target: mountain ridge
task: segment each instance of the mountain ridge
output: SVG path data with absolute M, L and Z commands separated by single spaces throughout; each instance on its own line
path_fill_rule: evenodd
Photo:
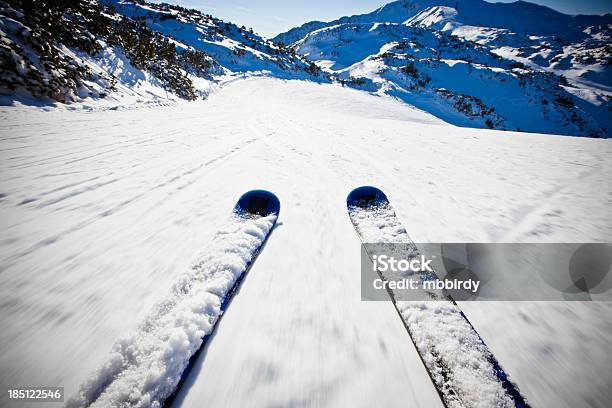
M 285 44 L 307 58 L 314 61 L 327 73 L 346 85 L 376 93 L 395 97 L 459 126 L 472 126 L 536 132 L 599 137 L 609 137 L 612 124 L 609 112 L 612 108 L 612 45 L 612 16 L 569 16 L 546 7 L 526 2 L 502 3 L 489 3 L 482 0 L 404 0 L 390 3 L 369 13 L 345 17 L 326 23 L 317 21 L 306 23 L 277 36 L 272 40 Z
M 192 100 L 204 97 L 220 82 L 227 78 L 246 74 L 266 74 L 288 78 L 318 79 L 319 70 L 294 52 L 268 40 L 247 29 L 196 10 L 174 5 L 149 3 L 143 0 L 111 0 L 100 2 L 93 0 L 78 0 L 67 2 L 43 0 L 35 4 L 24 0 L 0 1 L 0 63 L 3 69 L 0 75 L 0 98 L 5 105 L 19 99 L 25 103 L 46 105 L 102 100 L 121 105 L 130 101 L 143 102 L 185 99 Z
M 612 24 L 612 15 L 608 13 L 603 15 L 587 15 L 583 14 L 573 15 L 564 14 L 549 7 L 520 0 L 510 3 L 492 3 L 482 0 L 398 0 L 380 7 L 372 12 L 345 16 L 328 22 L 316 21 L 307 22 L 299 26 L 279 34 L 272 38 L 273 41 L 281 41 L 287 44 L 294 43 L 298 32 L 303 30 L 308 31 L 336 24 L 355 23 L 393 22 L 400 23 L 426 8 L 433 6 L 439 6 L 456 7 L 460 9 L 466 6 L 504 11 L 503 15 L 508 15 L 508 12 L 516 14 L 520 9 L 524 13 L 535 10 L 548 12 L 548 16 L 560 20 L 565 24 L 574 22 L 581 26 L 588 24 Z M 412 15 L 401 15 L 402 9 L 411 11 Z M 374 18 L 392 16 L 380 21 Z M 499 28 L 509 28 L 500 24 Z

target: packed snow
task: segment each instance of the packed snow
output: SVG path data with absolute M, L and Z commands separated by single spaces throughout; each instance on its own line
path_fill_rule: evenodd
M 404 226 L 400 223 L 391 205 L 386 204 L 384 205 L 367 208 L 366 210 L 354 206 L 348 207 L 349 215 L 356 226 L 364 243 L 411 243 Z
M 177 281 L 214 245 L 238 196 L 253 188 L 264 188 L 277 194 L 283 206 L 276 228 L 176 397 L 174 406 L 278 406 L 440 406 L 440 399 L 391 302 L 360 302 L 360 242 L 346 212 L 345 196 L 357 185 L 376 185 L 388 194 L 401 221 L 416 242 L 610 242 L 612 234 L 611 146 L 608 141 L 454 127 L 390 97 L 379 97 L 334 85 L 259 78 L 231 82 L 203 101 L 120 110 L 75 111 L 18 107 L 0 107 L 0 221 L 3 233 L 0 256 L 3 331 L 0 335 L 0 384 L 4 387 L 37 384 L 65 386 L 66 395 L 79 397 L 79 387 L 107 363 L 118 341 L 138 331 Z M 612 342 L 612 308 L 608 303 L 477 302 L 459 305 L 532 406 L 606 406 L 612 397 L 608 382 Z
M 437 301 L 435 302 L 398 302 L 398 309 L 410 328 L 417 346 L 435 381 L 446 396 L 446 400 L 448 408 L 475 407 L 485 408 L 489 407 L 510 408 L 515 407 L 515 403 L 502 386 L 497 377 L 493 365 L 489 362 L 490 352 L 460 313 L 460 309 L 449 302 Z

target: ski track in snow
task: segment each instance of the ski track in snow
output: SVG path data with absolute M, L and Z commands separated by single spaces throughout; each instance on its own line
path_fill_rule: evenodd
M 437 406 L 440 401 L 400 320 L 389 302 L 360 302 L 359 241 L 346 213 L 345 197 L 356 185 L 376 185 L 387 193 L 402 223 L 417 242 L 552 242 L 611 241 L 612 147 L 608 141 L 459 128 L 393 100 L 331 85 L 260 78 L 233 82 L 205 101 L 126 111 L 77 112 L 0 107 L 0 293 L 3 330 L 0 334 L 0 384 L 4 387 L 35 384 L 64 385 L 67 396 L 74 395 L 92 372 L 104 365 L 116 341 L 135 331 L 173 285 L 210 246 L 240 194 L 252 188 L 265 188 L 276 193 L 284 207 L 277 228 L 175 400 L 174 406 L 279 406 Z M 604 406 L 612 397 L 607 381 L 612 359 L 612 308 L 608 304 L 523 302 L 478 302 L 460 305 L 500 362 L 533 406 Z

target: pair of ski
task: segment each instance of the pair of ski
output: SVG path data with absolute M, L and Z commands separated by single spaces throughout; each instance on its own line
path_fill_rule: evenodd
M 452 298 L 444 290 L 428 292 L 428 296 L 435 301 L 421 302 L 396 301 L 393 290 L 386 289 L 438 392 L 444 406 L 451 408 L 478 407 L 491 407 L 526 408 L 528 404 L 515 385 L 509 380 L 508 376 L 483 340 Z M 366 186 L 355 189 L 347 196 L 347 208 L 349 216 L 362 242 L 379 244 L 390 243 L 402 243 L 406 245 L 394 246 L 405 253 L 398 254 L 398 260 L 419 256 L 418 250 L 398 218 L 385 194 L 375 187 Z M 245 219 L 261 216 L 278 216 L 280 207 L 278 198 L 269 192 L 258 190 L 244 194 L 234 210 Z M 423 280 L 433 278 L 429 272 L 416 277 Z M 378 271 L 380 278 L 385 280 L 384 273 Z M 233 290 L 228 295 L 224 303 L 231 297 Z
M 215 242 L 217 251 L 197 265 L 176 283 L 169 297 L 156 306 L 135 337 L 128 342 L 120 341 L 113 348 L 110 359 L 82 385 L 79 391 L 66 405 L 71 408 L 98 406 L 170 406 L 198 356 L 215 330 L 222 315 L 274 228 L 280 211 L 280 202 L 274 194 L 260 189 L 244 193 L 234 208 L 230 222 L 232 229 L 219 234 Z M 479 407 L 501 407 L 518 408 L 529 406 L 474 328 L 449 295 L 442 291 L 427 293 L 437 301 L 417 302 L 397 302 L 392 290 L 387 291 L 424 364 L 444 406 L 448 408 Z M 385 194 L 374 187 L 362 187 L 352 191 L 347 198 L 348 214 L 363 243 L 404 243 L 398 247 L 406 253 L 398 254 L 403 259 L 418 255 L 417 248 L 398 219 Z M 191 339 L 187 348 L 177 347 L 174 355 L 168 353 L 167 344 L 177 330 L 184 333 L 187 320 L 189 327 L 197 325 L 205 336 Z M 193 306 L 201 295 L 212 301 L 212 307 Z M 146 380 L 152 372 L 159 372 L 159 381 Z M 224 254 L 231 254 L 232 261 L 224 264 Z M 378 270 L 381 279 L 385 280 L 384 274 Z M 432 276 L 420 276 L 425 280 Z
M 431 378 L 444 406 L 451 408 L 478 407 L 491 407 L 526 408 L 528 404 L 515 385 L 509 380 L 508 376 L 480 336 L 452 298 L 445 291 L 429 292 L 432 302 L 408 302 L 396 301 L 393 290 L 388 289 L 388 293 Z M 404 252 L 398 258 L 418 257 L 418 250 L 399 220 L 385 194 L 377 188 L 368 186 L 355 189 L 347 196 L 347 208 L 350 219 L 363 243 L 405 243 Z M 233 212 L 246 222 L 252 218 L 273 216 L 276 221 L 280 208 L 279 199 L 272 193 L 260 189 L 243 194 Z M 226 306 L 271 232 L 271 227 L 231 290 L 225 295 L 222 310 Z M 422 274 L 421 279 L 430 279 L 431 275 Z M 380 278 L 385 280 L 384 274 L 379 271 Z

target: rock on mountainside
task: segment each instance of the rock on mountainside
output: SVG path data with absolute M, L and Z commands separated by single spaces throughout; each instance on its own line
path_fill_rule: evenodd
M 248 73 L 270 73 L 279 77 L 313 78 L 319 74 L 319 70 L 293 51 L 273 43 L 248 30 L 197 11 L 166 4 L 150 4 L 143 1 L 45 0 L 34 2 L 23 0 L 0 1 L 0 96 L 4 104 L 19 100 L 37 103 L 64 103 L 101 99 L 124 103 L 131 100 L 147 102 L 181 98 L 191 100 L 204 96 L 220 78 Z
M 304 24 L 274 38 L 277 43 L 286 44 L 350 86 L 395 96 L 457 125 L 608 138 L 612 132 L 612 44 L 612 16 L 569 16 L 545 7 L 521 1 L 513 3 L 490 3 L 480 0 L 403 0 L 390 3 L 371 13 L 346 17 L 327 23 L 317 21 Z

